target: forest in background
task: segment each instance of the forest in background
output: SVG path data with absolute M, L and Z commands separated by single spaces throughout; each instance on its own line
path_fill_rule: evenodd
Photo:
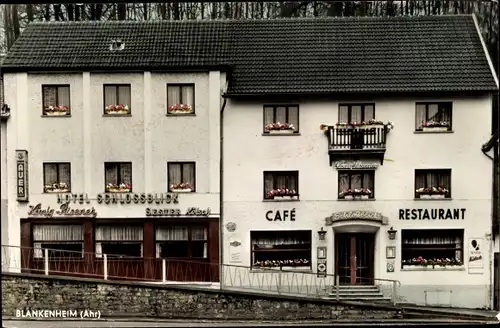
M 0 29 L 4 30 L 0 38 L 0 54 L 4 54 L 10 48 L 25 26 L 34 21 L 76 21 L 99 20 L 198 20 L 221 19 L 257 19 L 301 17 L 326 17 L 331 16 L 338 17 L 361 16 L 409 16 L 475 14 L 484 39 L 498 75 L 499 69 L 498 61 L 499 53 L 498 0 L 490 1 L 466 0 L 447 1 L 439 0 L 389 0 L 385 1 L 265 1 L 211 2 L 116 3 L 88 4 L 18 4 L 0 5 Z

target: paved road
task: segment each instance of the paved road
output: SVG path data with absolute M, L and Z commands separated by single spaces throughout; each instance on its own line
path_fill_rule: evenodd
M 41 321 L 27 320 L 24 321 L 12 320 L 3 321 L 3 327 L 8 328 L 109 328 L 113 327 L 126 328 L 161 327 L 256 327 L 278 327 L 287 326 L 304 327 L 308 326 L 329 327 L 374 326 L 383 327 L 401 327 L 410 325 L 423 326 L 441 325 L 445 324 L 449 327 L 461 327 L 465 325 L 473 325 L 484 324 L 484 322 L 470 321 L 446 320 L 423 320 L 388 321 L 383 323 L 364 322 L 362 323 L 342 322 L 320 322 L 316 321 L 300 322 L 262 322 L 221 321 L 217 322 L 211 321 L 166 320 L 151 320 L 147 321 L 121 320 L 112 321 L 100 320 L 72 321 L 74 320 L 56 321 L 49 321 L 45 320 Z M 497 324 L 499 322 L 491 322 Z

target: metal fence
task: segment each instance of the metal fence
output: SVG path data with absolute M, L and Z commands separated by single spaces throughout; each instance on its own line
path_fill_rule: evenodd
M 283 295 L 308 296 L 308 297 L 342 299 L 340 282 L 340 276 L 328 274 L 322 275 L 308 271 L 292 270 L 284 270 L 276 268 L 262 268 L 256 269 L 251 267 L 195 261 L 153 258 L 118 256 L 83 252 L 65 251 L 54 249 L 39 249 L 24 247 L 2 245 L 2 272 L 21 272 L 48 275 L 82 277 L 107 280 L 126 280 L 166 284 L 179 283 L 196 284 L 203 283 L 222 290 L 243 290 Z M 385 298 L 390 300 L 393 304 L 397 303 L 400 284 L 397 280 L 370 278 L 366 285 L 375 285 Z

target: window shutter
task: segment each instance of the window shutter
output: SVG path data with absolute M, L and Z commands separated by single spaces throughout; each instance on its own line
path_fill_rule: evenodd
M 43 103 L 44 109 L 45 109 L 49 107 L 50 106 L 54 106 L 58 105 L 57 102 L 57 89 L 56 87 L 45 86 L 43 89 L 44 105 Z
M 104 87 L 105 97 L 105 102 L 104 106 L 106 107 L 112 105 L 116 105 L 118 104 L 118 100 L 116 96 L 116 86 L 106 86 Z
M 293 124 L 295 128 L 295 131 L 298 131 L 299 125 L 299 108 L 296 106 L 292 106 L 288 108 L 288 122 L 286 123 Z
M 118 86 L 118 100 L 119 104 L 126 105 L 130 107 L 131 101 L 131 87 L 129 86 Z

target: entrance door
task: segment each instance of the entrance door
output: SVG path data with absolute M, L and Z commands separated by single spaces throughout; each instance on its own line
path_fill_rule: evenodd
M 375 235 L 371 233 L 354 233 L 342 234 L 335 234 L 336 264 L 336 273 L 339 275 L 341 284 L 373 284 L 374 270 L 374 245 Z

